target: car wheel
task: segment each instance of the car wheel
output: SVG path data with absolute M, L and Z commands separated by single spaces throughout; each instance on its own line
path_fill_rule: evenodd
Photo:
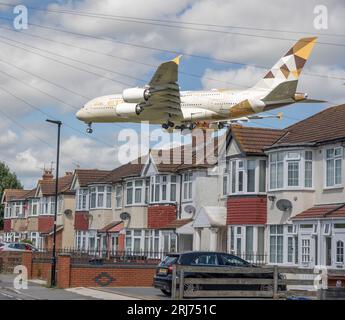
M 171 296 L 171 292 L 163 289 L 161 289 L 161 291 L 164 295 L 169 296 Z
M 201 289 L 201 285 L 197 284 L 185 284 L 184 287 L 184 291 L 190 293 L 197 291 L 200 291 Z

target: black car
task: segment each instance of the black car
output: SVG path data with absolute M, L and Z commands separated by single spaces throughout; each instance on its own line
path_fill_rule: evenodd
M 154 287 L 161 290 L 166 295 L 171 295 L 173 265 L 176 264 L 191 266 L 208 266 L 224 268 L 233 267 L 257 267 L 257 266 L 234 255 L 222 252 L 189 252 L 181 254 L 175 253 L 167 255 L 157 267 L 156 274 L 154 277 Z M 230 273 L 205 273 L 185 272 L 185 278 L 223 278 L 227 277 L 240 278 L 264 278 L 273 279 L 273 273 L 254 273 L 248 274 L 234 273 L 228 274 Z M 272 285 L 241 285 L 229 284 L 227 285 L 190 285 L 194 288 L 184 288 L 187 290 L 251 290 L 255 291 L 260 290 L 272 290 Z M 279 290 L 286 290 L 286 286 L 279 286 Z M 278 279 L 283 279 L 284 275 L 278 274 Z

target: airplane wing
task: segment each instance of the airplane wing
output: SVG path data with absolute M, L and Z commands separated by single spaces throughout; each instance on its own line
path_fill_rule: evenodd
M 154 108 L 156 110 L 162 112 L 181 115 L 180 98 L 180 93 L 178 83 L 178 67 L 181 56 L 179 56 L 171 61 L 163 63 L 159 66 L 149 83 L 149 89 L 151 94 L 149 98 L 144 107 Z

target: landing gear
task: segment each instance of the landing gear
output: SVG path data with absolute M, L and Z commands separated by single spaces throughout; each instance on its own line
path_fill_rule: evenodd
M 88 129 L 87 127 L 86 131 L 88 134 L 92 134 L 93 133 L 92 124 L 93 123 L 88 123 Z
M 220 130 L 224 128 L 226 126 L 222 123 L 218 123 L 218 129 Z
M 162 124 L 162 128 L 166 130 L 170 128 L 172 128 L 176 125 L 172 122 L 171 121 L 167 121 L 167 123 Z

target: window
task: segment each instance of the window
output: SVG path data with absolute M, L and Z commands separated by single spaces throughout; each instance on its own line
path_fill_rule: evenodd
M 289 161 L 288 164 L 288 186 L 298 186 L 299 184 L 299 162 L 295 161 Z
M 129 205 L 133 203 L 133 182 L 127 182 L 126 185 L 126 204 Z
M 243 161 L 238 161 L 238 184 L 237 182 L 238 188 L 238 192 L 243 192 L 243 181 L 244 183 L 243 179 L 244 177 L 243 165 Z
M 344 263 L 344 242 L 340 240 L 336 242 L 336 262 L 339 263 Z
M 222 193 L 223 196 L 226 196 L 228 192 L 228 177 L 229 176 L 225 175 L 223 177 Z
M 135 193 L 134 202 L 137 203 L 141 203 L 142 201 L 142 196 L 143 184 L 143 180 L 136 180 L 135 183 Z
M 177 176 L 170 176 L 171 181 L 170 186 L 170 200 L 175 202 L 176 200 L 177 202 Z
M 311 188 L 313 183 L 312 180 L 312 164 L 313 156 L 312 151 L 305 151 L 305 179 L 304 184 L 306 188 Z
M 248 259 L 250 259 L 253 254 L 253 239 L 254 241 L 253 234 L 253 226 L 246 226 L 246 254 L 249 255 Z
M 56 212 L 54 212 L 55 208 L 55 197 L 43 197 L 41 200 L 41 214 L 44 215 L 52 215 Z
M 256 161 L 254 160 L 248 160 L 247 163 L 247 192 L 255 192 L 255 173 Z
M 76 209 L 81 211 L 84 210 L 88 210 L 88 189 L 86 188 L 79 188 L 81 189 L 77 189 L 76 196 Z
M 115 208 L 121 208 L 122 206 L 122 187 L 121 185 L 117 185 L 115 188 Z
M 208 254 L 203 254 L 197 257 L 191 264 L 192 265 L 218 265 L 217 256 L 216 254 L 210 253 Z
M 326 187 L 331 187 L 339 185 L 341 185 L 342 181 L 342 160 L 343 152 L 342 148 L 332 148 L 326 150 Z
M 151 203 L 162 202 L 176 202 L 177 196 L 177 176 L 161 175 L 151 176 Z
M 278 189 L 283 187 L 284 166 L 284 153 L 282 152 L 278 152 L 270 155 L 270 189 Z
M 302 252 L 302 263 L 309 263 L 310 261 L 310 239 L 302 239 L 302 244 L 301 248 Z
M 81 250 L 83 251 L 88 249 L 88 244 L 87 242 L 88 238 L 87 231 L 76 231 L 75 238 L 75 245 L 77 249 L 77 250 Z
M 283 225 L 271 225 L 270 228 L 270 262 L 273 263 L 282 263 L 283 261 Z
M 260 160 L 259 163 L 259 192 L 266 192 L 266 161 L 264 160 Z
M 238 258 L 238 257 L 231 255 L 229 255 L 221 254 L 221 261 L 223 265 L 226 265 L 236 267 L 244 267 L 248 266 L 248 264 L 247 262 L 243 260 Z
M 288 254 L 287 261 L 290 263 L 294 262 L 293 261 L 294 246 L 293 237 L 289 236 L 291 237 L 288 237 L 288 249 L 287 247 Z
M 192 198 L 192 184 L 193 174 L 192 172 L 188 172 L 183 174 L 183 200 L 191 200 Z
M 236 161 L 232 161 L 232 193 L 236 193 Z
M 7 218 L 11 218 L 12 214 L 12 212 L 13 204 L 11 203 L 6 203 L 5 210 L 5 214 L 4 212 L 5 216 L 3 217 Z
M 58 200 L 57 213 L 60 214 L 61 214 L 63 209 L 63 196 L 61 195 L 58 196 Z
M 23 208 L 23 203 L 21 202 L 15 202 L 13 206 L 14 217 L 21 217 L 23 214 L 24 213 Z
M 43 239 L 40 237 L 39 232 L 31 232 L 29 238 L 29 239 L 32 243 L 33 246 L 39 249 L 41 249 L 43 245 Z
M 97 186 L 95 187 L 91 187 L 90 190 L 90 209 L 99 209 L 111 208 L 111 197 L 112 187 L 110 186 Z
M 257 251 L 258 257 L 260 260 L 264 260 L 264 246 L 265 232 L 265 228 L 263 227 L 258 227 L 258 238 L 257 243 L 258 249 Z

